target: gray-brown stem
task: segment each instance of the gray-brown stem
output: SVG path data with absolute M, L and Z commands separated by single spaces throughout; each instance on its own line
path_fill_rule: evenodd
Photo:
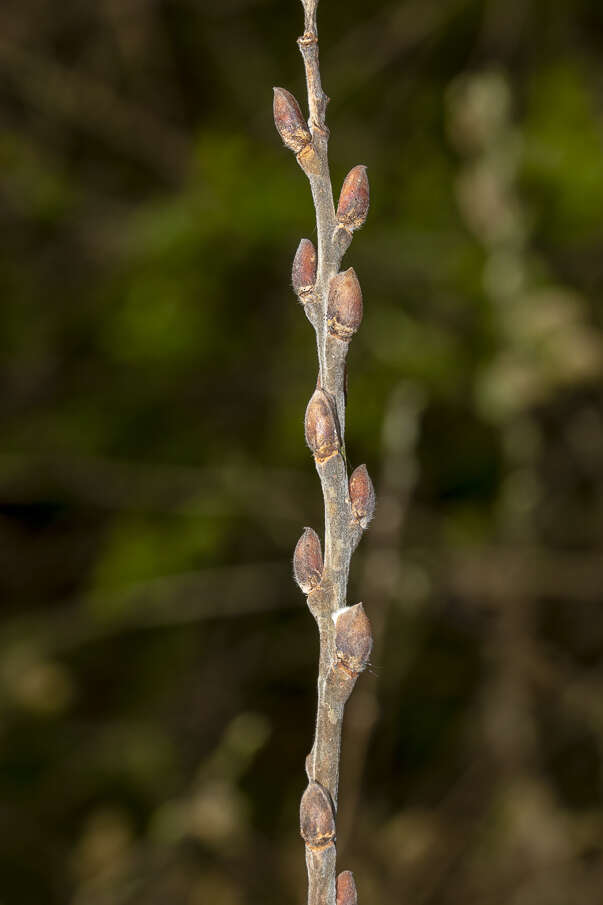
M 362 531 L 354 518 L 350 500 L 344 441 L 345 419 L 345 366 L 348 343 L 329 335 L 327 327 L 327 303 L 331 281 L 339 271 L 341 260 L 351 241 L 351 234 L 338 227 L 329 171 L 328 154 L 329 131 L 324 120 L 328 99 L 322 88 L 320 75 L 316 15 L 318 0 L 302 0 L 305 16 L 304 33 L 298 40 L 305 68 L 309 113 L 308 125 L 312 136 L 311 147 L 297 157 L 309 180 L 316 214 L 317 240 L 316 282 L 312 294 L 312 309 L 306 311 L 316 333 L 319 369 L 318 385 L 328 394 L 336 414 L 340 445 L 339 450 L 324 460 L 314 451 L 324 499 L 325 519 L 324 568 L 319 586 L 308 594 L 308 605 L 317 622 L 320 638 L 317 715 L 314 743 L 306 764 L 309 780 L 320 784 L 330 797 L 335 815 L 337 806 L 342 720 L 345 703 L 356 681 L 357 674 L 345 668 L 337 659 L 333 613 L 346 606 L 347 583 L 351 556 Z M 318 851 L 305 843 L 308 874 L 308 905 L 336 905 L 336 873 L 334 841 Z

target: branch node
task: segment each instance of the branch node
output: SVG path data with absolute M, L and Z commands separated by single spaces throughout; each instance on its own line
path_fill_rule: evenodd
M 321 171 L 321 165 L 320 158 L 313 145 L 310 143 L 307 144 L 297 153 L 296 158 L 301 168 L 308 176 L 315 175 L 319 175 Z
M 306 31 L 296 40 L 300 48 L 308 47 L 314 44 L 317 45 L 318 43 L 318 39 L 317 34 L 311 31 Z
M 348 249 L 352 241 L 353 236 L 351 230 L 343 224 L 338 223 L 333 232 L 333 243 L 337 249 L 341 257 L 342 257 Z

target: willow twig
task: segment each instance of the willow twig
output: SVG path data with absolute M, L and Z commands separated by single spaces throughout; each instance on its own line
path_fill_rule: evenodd
M 305 433 L 321 482 L 325 508 L 324 563 L 319 535 L 307 527 L 294 550 L 294 573 L 318 626 L 320 638 L 317 715 L 314 742 L 305 764 L 309 783 L 300 806 L 301 833 L 305 842 L 308 877 L 308 905 L 356 905 L 354 876 L 346 870 L 336 880 L 335 835 L 342 722 L 345 704 L 360 673 L 367 666 L 372 644 L 371 626 L 361 603 L 347 607 L 347 583 L 351 556 L 374 511 L 374 490 L 365 465 L 359 466 L 348 480 L 345 450 L 346 357 L 350 341 L 360 325 L 363 312 L 362 292 L 353 268 L 339 272 L 341 260 L 351 241 L 353 231 L 364 224 L 368 211 L 369 191 L 365 166 L 355 166 L 346 178 L 335 210 L 328 163 L 329 131 L 324 120 L 328 99 L 321 85 L 316 20 L 317 0 L 302 0 L 305 14 L 304 33 L 298 40 L 305 68 L 308 97 L 309 118 L 306 123 L 296 99 L 287 90 L 275 87 L 274 106 L 275 124 L 286 146 L 294 152 L 309 181 L 316 213 L 317 251 L 309 239 L 302 239 L 293 262 L 293 286 L 317 335 L 318 381 L 305 413 Z

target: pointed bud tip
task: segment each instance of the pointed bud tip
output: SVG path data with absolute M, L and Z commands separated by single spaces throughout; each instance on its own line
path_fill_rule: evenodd
M 340 444 L 336 418 L 332 404 L 326 393 L 321 389 L 317 389 L 312 396 L 307 407 L 305 417 L 305 436 L 307 444 L 311 450 L 317 463 L 323 463 L 339 452 Z
M 296 251 L 292 267 L 292 281 L 294 289 L 300 300 L 304 301 L 303 296 L 312 290 L 316 281 L 317 256 L 315 248 L 312 242 L 306 238 L 302 238 Z
M 329 794 L 319 783 L 311 781 L 304 792 L 300 804 L 300 833 L 306 844 L 313 848 L 323 848 L 331 844 L 335 837 L 335 821 L 333 807 Z
M 304 594 L 308 595 L 319 585 L 322 578 L 323 560 L 320 540 L 316 532 L 311 527 L 306 527 L 296 546 L 293 559 L 294 578 Z
M 366 466 L 364 464 L 357 467 L 353 472 L 350 478 L 349 487 L 350 499 L 354 518 L 364 530 L 367 527 L 374 514 L 375 504 L 375 494 L 374 487 Z
M 337 660 L 350 672 L 355 675 L 363 671 L 368 664 L 373 642 L 371 625 L 361 602 L 353 606 L 342 609 L 337 615 L 335 623 L 335 643 Z
M 347 175 L 343 184 L 337 208 L 337 219 L 340 225 L 351 232 L 363 225 L 367 217 L 369 206 L 369 185 L 366 165 L 357 165 Z
M 343 342 L 349 342 L 360 326 L 363 315 L 363 301 L 361 288 L 354 268 L 350 267 L 345 271 L 338 273 L 330 282 L 327 306 L 327 321 L 330 334 Z
M 357 892 L 354 877 L 351 871 L 343 871 L 337 876 L 336 897 L 336 905 L 357 905 Z

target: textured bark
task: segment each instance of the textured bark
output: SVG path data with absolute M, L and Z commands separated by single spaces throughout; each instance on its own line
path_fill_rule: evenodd
M 336 213 L 329 171 L 328 154 L 329 131 L 324 120 L 328 99 L 321 85 L 316 20 L 317 0 L 302 0 L 305 15 L 304 32 L 298 41 L 305 68 L 308 97 L 310 142 L 299 118 L 299 103 L 286 89 L 275 88 L 275 123 L 279 133 L 308 177 L 316 214 L 317 252 L 308 240 L 302 240 L 294 261 L 292 279 L 295 290 L 316 333 L 319 380 L 306 410 L 305 433 L 321 482 L 325 512 L 324 563 L 320 559 L 320 542 L 312 529 L 306 528 L 297 546 L 294 561 L 295 578 L 307 597 L 310 610 L 317 622 L 320 639 L 317 715 L 314 742 L 305 764 L 309 782 L 300 807 L 301 832 L 305 842 L 308 877 L 308 905 L 333 905 L 355 901 L 356 893 L 352 875 L 347 871 L 336 892 L 335 835 L 342 723 L 345 704 L 361 671 L 366 667 L 372 643 L 371 628 L 362 604 L 347 608 L 347 583 L 351 556 L 371 516 L 374 505 L 373 487 L 364 465 L 354 473 L 351 499 L 345 450 L 346 359 L 349 343 L 362 321 L 362 293 L 354 270 L 339 272 L 342 258 L 351 241 L 353 231 L 364 223 L 368 211 L 369 189 L 365 166 L 357 164 L 346 177 Z M 309 829 L 329 824 L 325 833 Z

